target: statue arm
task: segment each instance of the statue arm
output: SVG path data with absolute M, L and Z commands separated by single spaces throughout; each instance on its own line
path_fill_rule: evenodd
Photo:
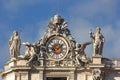
M 18 41 L 19 47 L 21 44 L 21 40 L 19 36 L 18 37 Z
M 13 41 L 13 36 L 11 36 L 11 38 L 9 40 L 9 46 L 11 46 Z
M 101 34 L 100 38 L 99 39 L 101 43 L 104 43 L 105 41 L 105 39 L 103 35 Z
M 63 19 L 61 19 L 62 25 L 61 29 L 67 27 L 67 22 Z
M 81 46 L 84 50 L 86 47 L 86 46 L 92 44 L 92 41 L 88 42 L 86 42 L 81 44 Z
M 54 20 L 52 17 L 51 19 L 48 23 L 48 27 L 53 29 L 55 27 Z
M 93 42 L 89 41 L 91 42 L 87 42 L 83 43 L 83 45 L 87 45 L 86 46 L 91 44 Z
M 95 36 L 92 32 L 90 35 L 90 37 L 94 40 L 95 40 Z
M 103 35 L 102 36 L 102 41 L 104 44 L 105 40 L 105 39 Z
M 28 42 L 23 42 L 22 44 L 26 46 L 30 46 L 31 44 Z
M 89 35 L 93 40 L 95 40 L 95 34 L 91 31 L 90 30 Z

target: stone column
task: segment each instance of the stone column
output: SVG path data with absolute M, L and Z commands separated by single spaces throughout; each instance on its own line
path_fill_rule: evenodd
M 40 78 L 39 80 L 44 80 L 44 75 L 43 71 L 41 71 L 39 72 Z
M 28 72 L 27 71 L 25 72 L 20 71 L 19 74 L 18 80 L 28 80 L 29 79 L 28 76 Z
M 40 66 L 44 66 L 44 58 L 40 58 L 39 60 L 40 62 Z
M 75 73 L 76 72 L 72 71 L 70 73 L 70 79 L 68 80 L 75 80 Z

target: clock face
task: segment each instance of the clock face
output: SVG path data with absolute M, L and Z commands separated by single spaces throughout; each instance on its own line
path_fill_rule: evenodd
M 65 58 L 68 52 L 69 48 L 69 46 L 67 40 L 66 41 L 63 37 L 59 36 L 52 36 L 47 42 L 47 47 L 46 45 L 47 49 L 47 53 L 50 59 L 57 60 L 61 60 Z

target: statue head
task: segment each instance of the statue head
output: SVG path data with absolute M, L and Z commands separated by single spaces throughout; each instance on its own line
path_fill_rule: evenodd
M 13 35 L 16 36 L 18 35 L 18 32 L 17 31 L 13 31 Z
M 99 32 L 100 34 L 101 29 L 102 28 L 98 27 L 96 28 L 96 32 Z
M 96 79 L 100 79 L 101 75 L 101 70 L 99 69 L 94 69 L 92 75 L 93 73 L 94 78 Z
M 28 46 L 32 45 L 28 42 L 24 42 L 21 44 Z
M 82 46 L 78 43 L 76 43 L 76 48 L 80 48 Z
M 54 17 L 54 22 L 55 24 L 60 23 L 61 19 L 61 16 L 58 14 L 57 13 Z

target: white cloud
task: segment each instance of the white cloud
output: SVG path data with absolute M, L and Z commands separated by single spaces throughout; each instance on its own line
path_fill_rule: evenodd
M 9 31 L 10 29 L 7 25 L 3 24 L 0 23 L 0 40 L 1 38 L 0 43 L 0 57 L 1 55 L 0 60 L 0 69 L 2 65 L 2 69 L 4 64 L 9 58 L 9 54 L 8 41 L 8 36 L 11 34 L 7 34 L 11 32 Z
M 119 28 L 114 28 L 114 26 L 104 26 L 103 31 L 104 34 L 106 39 L 106 46 L 104 47 L 105 49 L 104 50 L 106 55 L 110 57 L 116 57 L 116 58 L 120 57 L 119 52 L 120 54 L 120 49 L 119 45 L 120 43 L 120 39 L 119 34 L 120 36 Z
M 20 35 L 22 43 L 23 42 L 27 42 L 27 41 L 31 43 L 34 43 L 38 41 L 44 34 L 45 30 L 47 27 L 47 21 L 39 21 L 41 22 L 37 22 L 33 24 L 27 24 L 23 25 L 20 29 L 21 29 L 21 31 L 19 35 Z M 4 56 L 0 58 L 0 62 L 2 65 L 3 67 L 3 63 L 5 63 L 9 58 L 9 48 L 8 41 L 11 36 L 13 31 L 17 29 L 18 32 L 18 27 L 14 27 L 13 29 L 13 27 L 9 27 L 9 26 L 4 24 L 0 24 L 0 39 L 3 39 L 1 40 L 0 41 L 0 54 L 1 52 L 0 56 Z M 24 55 L 24 48 L 25 48 L 22 44 L 21 49 L 21 54 Z
M 71 7 L 68 15 L 71 16 L 73 16 L 69 19 L 68 24 L 69 25 L 68 27 L 71 31 L 72 34 L 75 38 L 77 42 L 82 43 L 88 41 L 90 41 L 89 35 L 88 33 L 90 29 L 94 29 L 93 30 L 94 33 L 95 27 L 97 25 L 93 25 L 90 21 L 88 21 L 86 17 L 97 16 L 101 14 L 102 14 L 108 17 L 106 18 L 111 18 L 115 16 L 115 10 L 116 4 L 115 0 L 93 0 L 89 2 L 84 4 L 80 4 Z M 120 42 L 120 38 L 118 37 L 120 34 L 119 29 L 120 25 L 120 21 L 117 21 L 116 24 L 117 28 L 115 30 L 111 24 L 105 25 L 102 28 L 103 35 L 104 35 L 106 40 L 104 48 L 104 52 L 103 55 L 111 57 L 120 57 L 119 52 L 120 52 L 120 48 L 119 46 Z M 24 31 L 21 34 L 22 41 L 27 41 L 32 43 L 40 39 L 43 35 L 45 30 L 46 30 L 47 26 L 46 24 L 48 20 L 44 21 L 37 22 L 36 24 L 35 24 L 31 26 L 31 24 L 27 25 L 22 29 Z M 9 11 L 14 11 L 19 10 L 20 7 L 27 5 L 31 5 L 36 4 L 36 3 L 42 1 L 36 0 L 4 0 L 3 2 L 4 8 L 5 8 Z M 2 54 L 0 56 L 5 56 L 1 58 L 0 59 L 4 59 L 0 61 L 2 61 L 5 60 L 6 56 L 8 59 L 9 55 L 8 52 L 8 48 L 7 41 L 2 48 L 2 50 L 0 50 Z M 7 31 L 9 31 L 6 35 L 6 32 L 2 33 L 6 36 L 7 40 L 10 36 L 10 31 L 8 30 L 10 28 L 6 28 L 9 26 L 0 28 L 0 30 Z M 86 48 L 86 54 L 91 55 L 92 53 L 92 45 L 91 45 Z M 112 55 L 109 55 L 110 54 Z
M 120 57 L 119 52 L 120 54 L 120 46 L 119 48 L 120 41 L 120 37 L 118 37 L 120 34 L 119 29 L 120 29 L 119 27 L 113 28 L 115 27 L 110 24 L 107 25 L 101 26 L 100 26 L 102 30 L 102 32 L 105 38 L 105 43 L 104 47 L 103 54 L 105 57 L 113 57 L 111 58 L 116 57 L 116 58 Z M 75 38 L 77 42 L 82 43 L 88 41 L 90 41 L 90 38 L 88 33 L 90 29 L 94 29 L 93 30 L 94 33 L 96 29 L 97 28 L 88 21 L 84 19 L 77 19 L 80 17 L 76 18 L 75 18 L 71 20 L 69 25 L 73 27 L 70 27 L 71 32 Z M 93 51 L 92 50 L 92 45 L 91 45 L 86 49 L 86 53 L 90 56 L 91 55 Z M 119 24 L 118 21 L 116 25 L 118 25 Z
M 114 35 L 115 31 L 113 27 L 112 29 L 112 25 L 106 25 L 102 27 L 102 32 L 103 32 L 105 36 L 108 41 L 113 41 L 115 39 L 112 37 L 116 37 Z
M 88 35 L 90 29 L 92 28 L 92 24 L 87 21 L 88 20 L 80 19 L 81 18 L 77 19 L 79 18 L 75 18 L 73 19 L 72 19 L 69 23 L 71 31 L 72 35 L 73 34 L 77 41 L 81 42 L 91 39 L 87 37 L 89 37 L 89 33 Z M 68 26 L 68 28 L 69 28 L 69 27 Z
M 118 27 L 119 29 L 120 25 L 120 20 L 117 20 L 116 23 L 116 27 Z
M 70 9 L 70 13 L 74 14 L 75 15 L 81 15 L 81 17 L 94 17 L 94 16 L 98 17 L 100 15 L 105 15 L 105 17 L 109 18 L 110 16 L 110 18 L 114 17 L 116 11 L 117 1 L 115 0 L 93 0 L 91 1 L 85 1 L 87 2 L 80 4 L 82 3 L 78 3 L 77 5 L 71 7 Z
M 39 4 L 39 6 L 42 5 L 42 7 L 44 3 L 46 5 L 44 6 L 53 5 L 54 5 L 58 3 L 58 1 L 54 0 L 5 0 L 1 1 L 2 5 L 1 5 L 3 9 L 11 13 L 14 12 L 14 13 L 20 11 L 21 9 L 25 9 L 26 7 L 27 6 L 31 6 L 29 7 L 34 6 Z M 40 8 L 41 10 L 41 7 Z
M 70 29 L 72 35 L 75 39 L 77 42 L 81 44 L 82 43 L 91 41 L 91 37 L 90 39 L 89 34 L 90 29 L 93 29 L 93 25 L 88 21 L 79 17 L 75 18 L 73 18 L 69 21 L 68 26 L 69 24 L 68 28 Z M 86 51 L 87 56 L 91 56 L 92 54 L 92 45 L 88 45 L 86 48 L 85 53 Z
M 8 11 L 12 12 L 19 11 L 20 8 L 27 5 L 33 5 L 38 3 L 42 1 L 43 0 L 3 0 L 2 2 L 3 8 L 4 8 Z
M 37 23 L 38 28 L 39 26 L 38 30 L 38 34 L 36 38 L 36 40 L 38 40 L 42 37 L 43 37 L 47 28 L 47 26 L 48 20 L 44 21 L 41 21 Z
M 115 24 L 114 22 L 110 23 L 109 22 L 109 21 L 113 21 L 115 19 L 117 12 L 116 13 L 117 5 L 118 0 L 91 0 L 93 1 L 89 1 L 85 3 L 76 3 L 78 4 L 70 7 L 72 8 L 69 8 L 69 14 L 70 12 L 69 16 L 73 16 L 70 19 L 70 25 L 71 27 L 72 25 L 71 30 L 73 34 L 77 40 L 77 41 L 81 43 L 82 42 L 87 41 L 85 40 L 89 41 L 90 39 L 88 35 L 88 31 L 91 29 L 93 29 L 93 32 L 95 32 L 95 26 L 99 26 L 100 25 L 99 24 L 103 26 L 100 26 L 102 28 L 102 32 L 105 37 L 106 41 L 104 46 L 104 50 L 103 55 L 107 57 L 120 57 L 119 53 L 120 51 L 118 43 L 119 45 L 120 43 L 120 38 L 118 37 L 120 33 L 119 30 L 120 28 L 117 26 L 120 26 L 120 21 L 118 20 Z M 88 50 L 86 48 L 86 53 L 90 54 L 89 53 L 91 52 L 92 54 L 92 49 L 90 46 Z M 100 19 L 102 20 L 102 25 L 101 23 L 99 19 L 98 20 L 99 16 L 104 16 Z M 92 22 L 91 18 L 94 19 Z M 114 26 L 112 25 L 117 24 Z M 97 23 L 98 25 L 96 25 Z

